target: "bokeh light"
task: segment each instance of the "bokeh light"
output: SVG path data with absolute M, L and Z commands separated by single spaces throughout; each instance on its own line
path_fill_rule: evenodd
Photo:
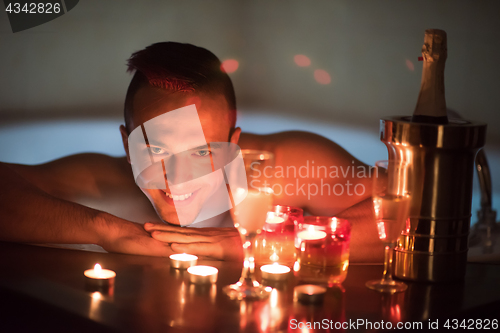
M 227 73 L 231 73 L 235 72 L 238 68 L 239 67 L 239 63 L 237 60 L 233 59 L 226 59 L 228 60 L 224 60 L 221 65 L 221 70 Z
M 410 71 L 414 71 L 414 66 L 413 62 L 408 59 L 404 60 L 406 61 L 406 65 L 407 67 Z
M 305 67 L 310 66 L 311 62 L 311 60 L 307 56 L 298 54 L 300 55 L 294 55 L 294 62 L 295 62 L 297 66 L 301 67 Z
M 320 69 L 318 69 L 314 71 L 314 77 L 317 82 L 321 84 L 328 84 L 331 82 L 331 78 L 329 74 L 329 73 L 324 70 Z

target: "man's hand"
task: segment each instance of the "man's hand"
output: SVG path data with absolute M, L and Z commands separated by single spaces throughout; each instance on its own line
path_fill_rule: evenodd
M 108 231 L 102 233 L 102 237 L 99 243 L 106 251 L 110 252 L 132 254 L 141 255 L 166 257 L 173 253 L 174 253 L 171 248 L 167 243 L 152 238 L 150 234 L 144 230 L 143 225 L 127 221 L 108 215 L 108 220 L 106 223 L 106 230 Z M 112 221 L 108 221 L 111 216 Z
M 174 252 L 183 253 L 209 257 L 220 260 L 243 261 L 243 253 L 241 240 L 238 232 L 236 228 L 190 228 L 173 226 L 162 224 L 146 223 L 143 228 L 156 240 L 171 244 L 171 248 Z

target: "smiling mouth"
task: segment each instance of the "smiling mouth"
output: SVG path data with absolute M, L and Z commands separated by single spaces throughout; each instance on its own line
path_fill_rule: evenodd
M 194 192 L 189 193 L 180 195 L 175 195 L 165 192 L 164 192 L 167 197 L 175 201 L 182 201 L 186 200 L 192 196 Z

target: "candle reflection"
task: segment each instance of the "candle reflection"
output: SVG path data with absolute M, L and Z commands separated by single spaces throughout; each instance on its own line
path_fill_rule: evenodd
M 252 307 L 252 302 L 248 303 L 249 306 L 247 308 L 247 302 L 243 300 L 243 301 L 240 302 L 240 323 L 239 321 L 240 330 L 244 330 L 246 328 L 248 320 L 247 316 L 249 315 L 247 313 L 249 309 L 251 313 Z
M 286 295 L 287 294 L 276 289 L 272 289 L 269 298 L 265 300 L 251 301 L 241 301 L 239 305 L 240 307 L 240 318 L 239 327 L 241 331 L 253 331 L 262 332 L 287 331 L 288 325 L 285 314 L 287 310 L 287 306 L 284 305 L 287 303 Z
M 183 307 L 186 301 L 185 298 L 186 286 L 186 282 L 184 281 L 182 281 L 180 288 L 180 295 L 181 311 L 183 310 Z
M 185 316 L 186 296 L 186 281 L 182 281 L 180 286 L 178 290 L 179 290 L 178 297 L 179 301 L 179 305 L 176 310 L 175 313 L 174 318 L 176 319 L 172 319 L 169 323 L 169 326 L 174 327 L 182 327 L 186 324 L 184 320 Z
M 304 304 L 300 302 L 294 302 L 289 315 L 287 319 L 287 323 L 293 323 L 293 326 L 288 327 L 290 332 L 312 332 L 347 331 L 340 326 L 336 327 L 313 327 L 310 323 L 321 323 L 325 322 L 332 323 L 341 323 L 346 322 L 345 307 L 345 290 L 340 286 L 335 286 L 332 288 L 328 288 L 327 294 L 323 303 L 319 305 Z
M 282 324 L 284 315 L 284 311 L 285 307 L 280 296 L 281 292 L 274 288 L 271 293 L 268 306 L 270 310 L 264 312 L 268 317 L 268 329 L 274 330 L 279 328 L 280 324 Z
M 93 320 L 98 320 L 99 318 L 99 307 L 102 296 L 102 294 L 101 293 L 96 291 L 91 294 L 91 301 L 89 313 L 89 318 Z
M 165 314 L 169 320 L 168 325 L 173 328 L 180 330 L 197 331 L 202 331 L 207 327 L 212 327 L 216 318 L 215 314 L 217 310 L 216 306 L 217 288 L 216 284 L 196 284 L 190 283 L 186 278 L 177 287 L 178 291 L 175 302 L 177 306 L 165 310 Z M 160 328 L 154 331 L 161 331 Z M 145 332 L 150 330 L 140 330 Z M 166 297 L 170 298 L 170 294 Z
M 189 292 L 191 296 L 201 296 L 206 297 L 208 294 L 211 303 L 215 303 L 217 293 L 217 289 L 216 284 L 190 284 L 189 288 Z
M 405 293 L 399 293 L 391 295 L 383 295 L 382 300 L 382 318 L 386 321 L 391 322 L 394 324 L 403 321 L 402 315 L 404 304 L 405 297 Z

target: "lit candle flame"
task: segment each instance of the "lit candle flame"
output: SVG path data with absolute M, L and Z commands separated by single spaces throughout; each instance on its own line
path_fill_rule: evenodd
M 332 220 L 330 227 L 333 234 L 334 232 L 335 234 L 337 227 L 338 221 L 336 217 L 335 216 Z
M 101 299 L 102 296 L 100 292 L 93 292 L 91 296 L 93 300 L 97 300 Z
M 293 269 L 296 273 L 297 272 L 300 270 L 300 264 L 297 260 L 294 264 Z
M 102 268 L 100 264 L 96 263 L 94 267 L 94 269 L 95 273 L 99 275 L 102 271 Z
M 274 264 L 278 264 L 275 262 L 279 260 L 279 256 L 274 252 L 270 257 L 270 260 L 274 262 L 276 263 Z

